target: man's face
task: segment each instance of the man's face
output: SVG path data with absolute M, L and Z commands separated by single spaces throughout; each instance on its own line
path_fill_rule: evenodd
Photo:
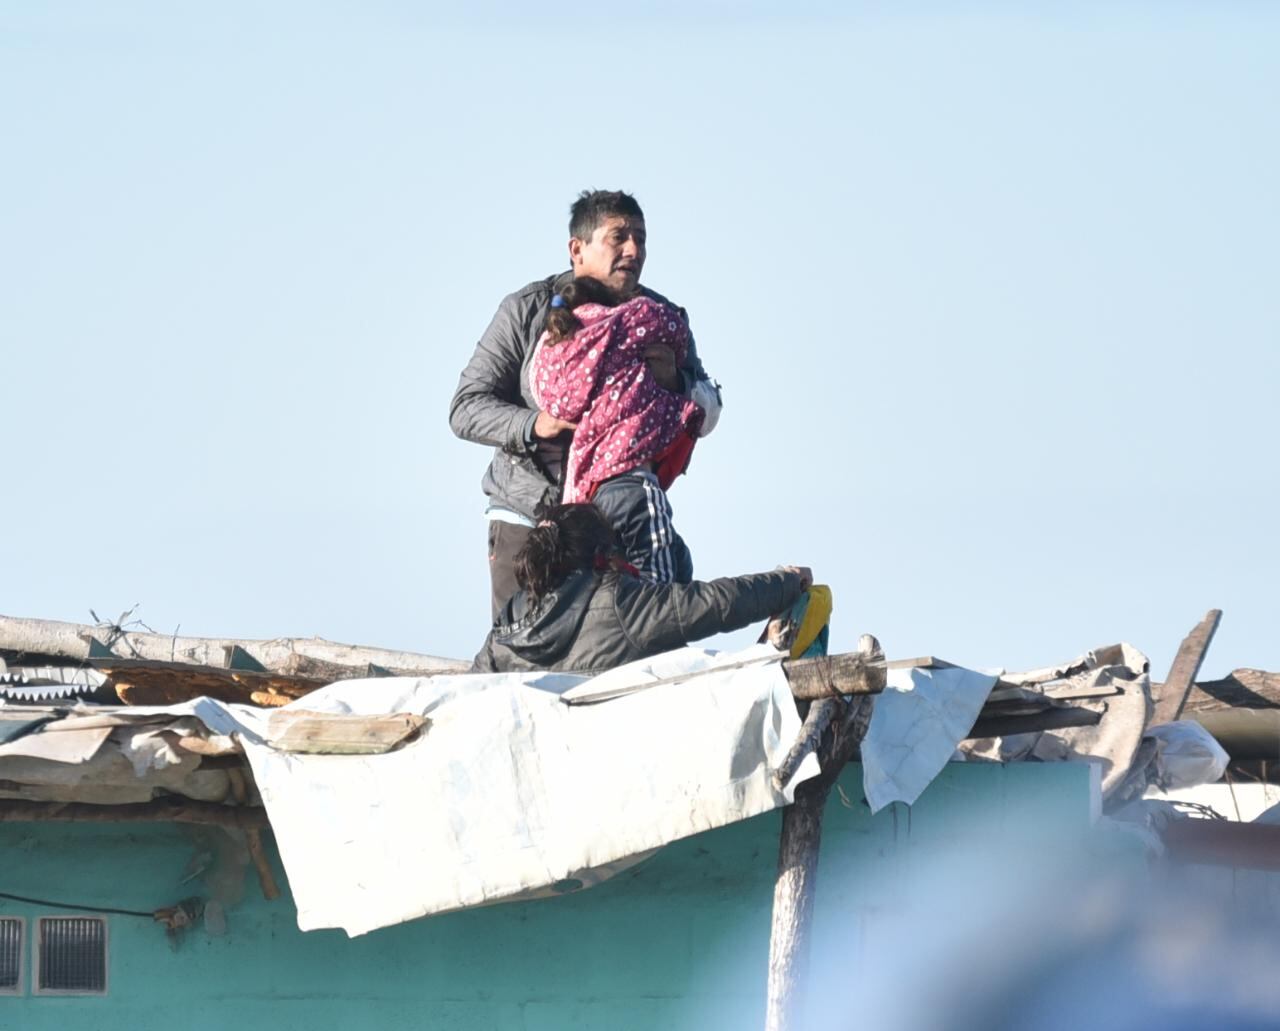
M 572 237 L 568 243 L 574 276 L 589 276 L 599 280 L 625 298 L 636 291 L 646 256 L 646 232 L 643 220 L 622 216 L 614 216 L 606 219 L 594 232 L 589 242 Z

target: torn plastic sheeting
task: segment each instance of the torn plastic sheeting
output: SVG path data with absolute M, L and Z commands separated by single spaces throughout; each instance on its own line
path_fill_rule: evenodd
M 896 800 L 912 805 L 953 756 L 957 746 L 970 732 L 996 680 L 995 676 L 958 667 L 889 669 L 885 691 L 877 697 L 869 727 L 861 746 L 865 796 L 873 813 Z

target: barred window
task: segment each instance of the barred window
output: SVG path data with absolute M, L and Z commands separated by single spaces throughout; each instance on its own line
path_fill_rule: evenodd
M 44 917 L 39 919 L 38 940 L 36 952 L 36 993 L 106 994 L 106 920 L 100 917 Z
M 18 994 L 22 988 L 22 961 L 24 945 L 24 922 L 22 918 L 5 917 L 0 919 L 0 994 Z

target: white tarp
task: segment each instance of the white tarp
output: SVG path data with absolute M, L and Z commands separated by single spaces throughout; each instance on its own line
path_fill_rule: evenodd
M 889 669 L 885 691 L 876 699 L 870 724 L 861 745 L 865 796 L 873 813 L 896 800 L 912 805 L 955 753 L 957 745 L 967 737 L 997 678 L 960 667 Z
M 432 723 L 419 739 L 391 753 L 366 756 L 297 755 L 275 751 L 259 737 L 247 736 L 244 743 L 284 861 L 303 930 L 337 926 L 354 935 L 413 918 L 526 894 L 683 837 L 757 815 L 790 802 L 795 782 L 783 794 L 771 787 L 771 773 L 800 731 L 795 705 L 774 652 L 774 661 L 656 686 L 597 705 L 568 705 L 559 696 L 584 678 L 564 675 L 452 675 L 339 682 L 299 700 L 293 707 L 312 711 L 365 714 L 407 712 L 428 716 Z M 689 649 L 661 661 L 688 669 L 727 658 Z M 817 773 L 812 758 L 795 781 Z
M 441 675 L 337 682 L 276 711 L 203 699 L 175 706 L 118 708 L 100 722 L 117 726 L 129 762 L 152 778 L 168 771 L 173 736 L 183 724 L 155 723 L 157 716 L 196 718 L 216 734 L 237 736 L 248 756 L 276 838 L 304 930 L 339 926 L 353 935 L 425 915 L 593 883 L 668 842 L 757 815 L 791 802 L 796 784 L 818 772 L 810 755 L 784 792 L 772 787 L 772 774 L 800 733 L 800 720 L 776 651 L 764 644 L 732 654 L 682 649 L 593 678 L 564 674 Z M 891 671 L 888 690 L 878 698 L 862 751 L 866 795 L 874 810 L 894 800 L 914 802 L 969 730 L 995 678 L 959 668 Z M 272 747 L 271 714 L 292 709 L 344 715 L 417 714 L 430 720 L 422 735 L 394 751 L 371 755 L 297 754 Z

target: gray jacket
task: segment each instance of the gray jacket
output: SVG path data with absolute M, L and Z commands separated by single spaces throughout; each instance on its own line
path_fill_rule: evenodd
M 527 367 L 543 329 L 553 293 L 573 277 L 569 271 L 534 282 L 504 298 L 459 379 L 450 409 L 450 429 L 462 439 L 496 448 L 481 486 L 492 504 L 512 510 L 534 520 L 542 507 L 559 502 L 565 441 L 537 442 L 532 431 L 538 412 L 529 390 Z M 683 392 L 688 394 L 696 380 L 707 380 L 691 338 L 687 359 L 681 370 Z M 669 304 L 662 296 L 642 287 L 644 294 Z
M 498 672 L 548 670 L 596 673 L 673 649 L 714 634 L 739 629 L 789 608 L 802 593 L 800 575 L 784 570 L 687 584 L 654 584 L 624 573 L 581 571 L 571 574 L 560 586 L 532 607 L 524 590 L 511 598 L 475 659 L 472 672 Z

